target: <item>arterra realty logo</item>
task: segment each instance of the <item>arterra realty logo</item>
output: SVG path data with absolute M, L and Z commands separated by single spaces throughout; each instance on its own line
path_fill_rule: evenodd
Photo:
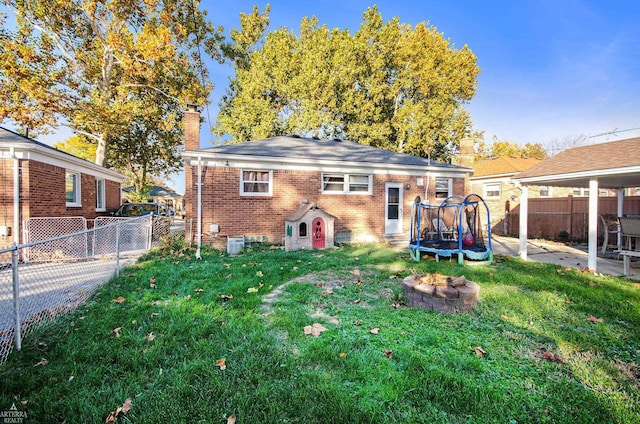
M 9 410 L 1 411 L 0 414 L 0 423 L 4 424 L 13 423 L 22 423 L 27 419 L 27 415 L 25 411 L 19 411 L 16 407 L 14 402 Z

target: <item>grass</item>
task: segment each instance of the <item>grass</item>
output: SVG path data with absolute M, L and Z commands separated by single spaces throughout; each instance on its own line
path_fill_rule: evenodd
M 640 423 L 640 287 L 625 279 L 600 276 L 512 258 L 499 258 L 493 266 L 461 267 L 454 263 L 429 261 L 411 262 L 408 254 L 380 245 L 358 245 L 331 250 L 290 252 L 258 249 L 233 257 L 207 249 L 199 262 L 191 250 L 171 245 L 147 255 L 100 290 L 88 303 L 65 317 L 29 335 L 21 352 L 14 352 L 0 370 L 0 411 L 7 411 L 13 403 L 26 412 L 30 422 L 103 423 L 111 411 L 130 397 L 134 407 L 117 422 L 158 423 L 223 423 L 232 415 L 242 423 Z M 409 274 L 430 272 L 465 276 L 481 285 L 481 302 L 472 313 L 449 315 L 404 306 L 401 279 Z M 317 337 L 304 334 L 304 327 L 318 322 L 327 329 Z M 474 348 L 480 347 L 487 353 L 478 357 Z

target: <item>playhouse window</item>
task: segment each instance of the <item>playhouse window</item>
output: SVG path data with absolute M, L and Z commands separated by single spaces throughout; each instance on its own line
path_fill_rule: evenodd
M 299 225 L 299 229 L 298 234 L 299 237 L 307 237 L 307 225 L 305 222 L 301 222 Z
M 323 182 L 322 189 L 323 193 L 355 194 L 371 194 L 371 175 L 363 174 L 323 174 Z
M 65 179 L 66 197 L 66 207 L 77 207 L 81 206 L 80 185 L 80 173 L 66 171 Z
M 265 170 L 242 170 L 241 173 L 241 182 L 240 180 L 241 195 L 262 196 L 272 196 L 272 172 Z
M 96 182 L 96 210 L 98 211 L 102 211 L 106 210 L 105 203 L 105 180 L 103 179 L 97 179 Z

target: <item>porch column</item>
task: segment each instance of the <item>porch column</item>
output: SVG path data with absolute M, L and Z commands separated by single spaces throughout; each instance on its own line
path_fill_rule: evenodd
M 622 218 L 624 211 L 624 188 L 619 188 L 617 191 L 617 216 Z M 617 249 L 620 250 L 622 241 L 620 224 L 618 222 L 616 223 L 618 232 L 617 235 Z
M 598 213 L 598 199 L 599 195 L 598 180 L 595 178 L 591 178 L 589 182 L 589 202 L 588 225 L 588 269 L 596 272 L 597 254 L 597 235 Z
M 528 230 L 527 226 L 528 216 L 528 187 L 524 185 L 520 186 L 521 190 L 519 223 L 519 255 L 522 260 L 527 260 L 527 244 Z

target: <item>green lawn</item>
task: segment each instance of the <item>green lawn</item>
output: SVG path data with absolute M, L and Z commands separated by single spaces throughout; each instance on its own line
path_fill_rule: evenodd
M 26 337 L 22 351 L 13 353 L 0 369 L 0 411 L 7 411 L 13 403 L 28 414 L 28 422 L 100 423 L 129 397 L 133 402 L 129 413 L 118 415 L 118 423 L 225 423 L 232 414 L 239 423 L 640 423 L 640 287 L 630 281 L 501 257 L 491 266 L 458 266 L 455 262 L 411 261 L 408 252 L 371 244 L 321 251 L 252 250 L 235 257 L 206 249 L 198 262 L 192 250 L 173 247 L 148 254 L 99 291 L 85 306 Z M 480 303 L 472 313 L 449 315 L 404 306 L 402 280 L 407 274 L 430 272 L 465 276 L 481 285 Z M 305 334 L 304 328 L 317 323 L 327 329 L 316 337 Z

